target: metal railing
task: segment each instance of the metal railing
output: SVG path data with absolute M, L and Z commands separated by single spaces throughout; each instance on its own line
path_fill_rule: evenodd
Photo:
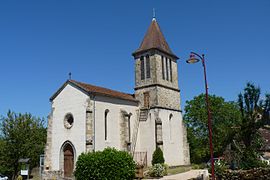
M 140 165 L 144 167 L 147 167 L 147 152 L 134 152 L 133 157 L 134 161 L 138 164 L 136 165 Z

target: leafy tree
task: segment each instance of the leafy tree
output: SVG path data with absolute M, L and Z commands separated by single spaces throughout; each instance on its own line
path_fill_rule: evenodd
M 238 144 L 236 146 L 240 147 L 238 155 L 240 156 L 240 165 L 246 169 L 256 167 L 261 164 L 258 161 L 259 151 L 263 144 L 259 131 L 259 128 L 263 127 L 264 125 L 269 123 L 270 113 L 270 96 L 268 93 L 263 100 L 260 96 L 261 94 L 260 88 L 251 83 L 247 83 L 246 87 L 244 88 L 244 92 L 239 94 L 238 99 L 238 104 L 240 109 L 241 115 L 241 130 L 236 138 Z
M 208 161 L 210 157 L 209 144 L 208 122 L 207 111 L 206 107 L 205 94 L 201 94 L 198 96 L 194 97 L 194 99 L 186 102 L 184 120 L 187 126 L 188 139 L 190 146 L 191 161 L 194 163 L 200 163 Z M 230 102 L 226 102 L 223 98 L 214 95 L 210 95 L 209 98 L 210 106 L 212 117 L 213 146 L 214 148 L 214 156 L 221 156 L 223 153 L 227 145 L 230 144 L 237 130 L 238 129 L 232 128 L 240 125 L 240 113 L 236 103 Z
M 14 179 L 17 174 L 19 170 L 19 165 L 18 160 L 21 158 L 31 158 L 30 170 L 31 169 L 39 164 L 39 155 L 43 153 L 46 141 L 46 130 L 44 127 L 44 120 L 37 118 L 33 116 L 29 113 L 21 114 L 22 113 L 17 114 L 10 111 L 7 113 L 7 117 L 1 117 L 0 134 L 0 169 L 1 173 L 7 174 Z

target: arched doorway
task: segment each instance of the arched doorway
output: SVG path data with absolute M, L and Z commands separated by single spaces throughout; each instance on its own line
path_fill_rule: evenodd
M 74 166 L 74 152 L 72 146 L 68 143 L 67 142 L 64 146 L 63 150 L 64 158 L 64 176 L 67 177 L 71 177 L 73 172 Z

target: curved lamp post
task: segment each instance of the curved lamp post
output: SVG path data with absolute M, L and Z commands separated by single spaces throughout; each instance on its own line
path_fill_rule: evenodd
M 211 169 L 212 179 L 215 179 L 214 168 L 213 150 L 212 139 L 212 119 L 209 104 L 208 92 L 208 88 L 206 72 L 206 68 L 204 54 L 202 54 L 202 56 L 194 52 L 191 52 L 190 57 L 186 62 L 190 64 L 193 64 L 198 62 L 201 61 L 204 69 L 204 73 L 205 87 L 205 91 L 206 95 L 205 96 L 207 109 L 208 121 L 209 140 L 210 147 L 211 163 Z

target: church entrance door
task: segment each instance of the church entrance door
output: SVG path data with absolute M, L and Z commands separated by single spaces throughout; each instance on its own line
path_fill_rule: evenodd
M 64 176 L 67 177 L 71 177 L 73 172 L 74 166 L 74 154 L 72 146 L 70 144 L 66 144 L 64 148 Z
M 145 108 L 149 108 L 149 102 L 150 104 L 149 99 L 150 97 L 149 92 L 145 92 L 144 95 L 144 106 Z

